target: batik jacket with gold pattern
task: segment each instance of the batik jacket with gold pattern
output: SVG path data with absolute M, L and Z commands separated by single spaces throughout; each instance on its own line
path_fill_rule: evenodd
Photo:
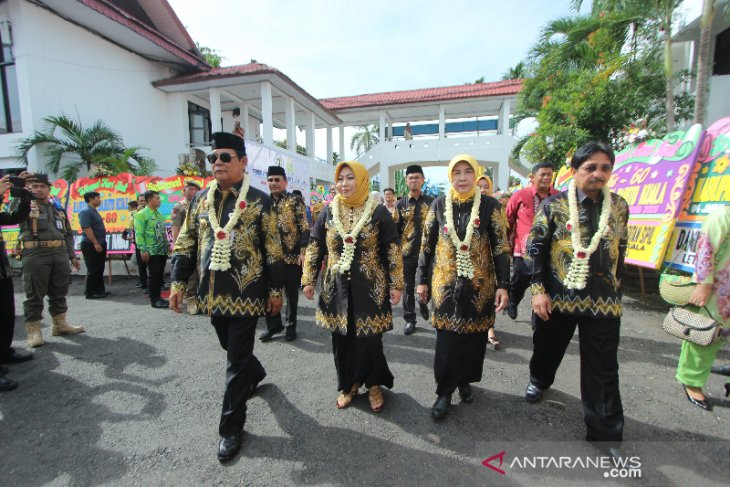
M 531 271 L 531 291 L 533 295 L 547 292 L 552 302 L 553 309 L 566 314 L 601 317 L 620 317 L 622 313 L 620 283 L 627 244 L 627 225 L 629 210 L 627 202 L 619 195 L 611 193 L 612 203 L 607 235 L 602 238 L 597 250 L 589 257 L 590 273 L 584 290 L 568 290 L 563 284 L 573 258 L 571 232 L 567 230 L 566 224 L 570 217 L 567 192 L 562 192 L 545 200 L 536 214 L 527 242 L 526 264 Z M 602 203 L 595 203 L 589 198 L 579 192 L 579 220 L 583 245 L 587 246 L 597 229 Z
M 416 262 L 419 257 L 423 228 L 428 212 L 433 201 L 432 197 L 422 194 L 418 199 L 411 198 L 407 195 L 400 199 L 396 205 L 396 211 L 394 217 L 397 229 L 401 239 L 401 245 L 404 260 Z
M 225 226 L 229 220 L 241 187 L 240 182 L 227 191 L 216 190 L 214 208 L 208 208 L 207 197 L 209 188 L 200 191 L 192 201 L 174 248 L 175 264 L 172 272 L 173 288 L 178 289 L 184 288 L 196 266 L 200 277 L 197 292 L 199 307 L 211 316 L 224 317 L 255 317 L 264 315 L 268 297 L 280 297 L 283 290 L 284 274 L 284 258 L 270 197 L 258 189 L 250 187 L 246 196 L 247 205 L 231 233 L 231 268 L 226 271 L 213 271 L 209 269 L 214 238 L 208 211 L 216 211 L 221 227 Z
M 376 207 L 370 220 L 362 229 L 355 243 L 355 251 L 350 270 L 345 275 L 331 269 L 339 260 L 343 247 L 343 242 L 332 222 L 332 203 L 321 212 L 313 227 L 306 253 L 301 285 L 315 285 L 325 256 L 327 261 L 322 280 L 316 319 L 319 325 L 333 332 L 346 335 L 348 322 L 348 304 L 351 300 L 357 336 L 372 336 L 392 329 L 392 312 L 390 300 L 390 289 L 402 290 L 404 286 L 403 277 L 403 264 L 398 235 L 389 211 L 382 204 Z M 352 209 L 343 207 L 341 213 L 343 227 L 347 233 L 355 226 L 364 210 L 364 206 Z
M 491 197 L 481 196 L 478 216 L 479 225 L 474 231 L 470 248 L 470 253 L 474 274 L 473 279 L 457 276 L 456 249 L 451 239 L 443 230 L 446 224 L 445 213 L 445 197 L 441 196 L 433 202 L 425 222 L 416 280 L 416 284 L 429 284 L 434 307 L 432 321 L 435 328 L 463 334 L 485 332 L 495 324 L 495 295 L 498 288 L 505 289 L 509 288 L 510 270 L 510 245 L 508 241 L 506 217 L 499 202 Z M 463 240 L 471 214 L 473 198 L 463 203 L 453 202 L 454 220 L 458 237 Z M 431 283 L 428 278 L 431 272 Z
M 285 191 L 281 193 L 278 200 L 272 197 L 273 210 L 276 216 L 277 227 L 280 237 L 283 250 L 285 263 L 297 265 L 299 262 L 299 255 L 304 253 L 309 239 L 309 226 L 306 211 L 305 204 L 302 198 Z

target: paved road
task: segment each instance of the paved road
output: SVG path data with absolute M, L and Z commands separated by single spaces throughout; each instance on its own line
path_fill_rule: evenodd
M 612 470 L 593 447 L 580 440 L 585 436 L 580 407 L 577 335 L 569 348 L 555 384 L 539 405 L 528 405 L 523 399 L 532 340 L 524 301 L 517 322 L 498 317 L 499 334 L 505 346 L 502 351 L 488 350 L 483 380 L 475 389 L 476 400 L 472 405 L 460 404 L 457 395 L 448 419 L 436 424 L 428 412 L 435 398 L 432 367 L 435 332 L 422 326 L 414 336 L 402 336 L 402 319 L 385 339 L 386 353 L 396 379 L 394 389 L 385 393 L 386 408 L 379 416 L 369 411 L 366 395 L 356 397 L 352 407 L 342 411 L 335 409 L 335 376 L 329 334 L 313 325 L 313 305 L 302 297 L 300 339 L 289 344 L 281 338 L 255 348 L 269 375 L 250 405 L 241 457 L 223 467 L 216 459 L 217 427 L 225 360 L 208 319 L 152 309 L 127 278 L 118 278 L 110 288 L 114 294 L 102 302 L 82 299 L 82 279 L 75 276 L 70 301 L 70 321 L 87 326 L 87 333 L 69 338 L 50 336 L 49 319 L 43 329 L 47 344 L 35 351 L 35 361 L 12 366 L 11 377 L 21 382 L 17 391 L 0 394 L 0 485 L 504 485 L 727 485 L 730 480 L 730 401 L 722 397 L 724 378 L 712 375 L 706 388 L 715 406 L 713 412 L 704 412 L 689 404 L 673 378 L 679 345 L 659 329 L 664 308 L 627 299 L 620 354 L 621 384 L 626 420 L 624 452 L 639 467 L 641 478 L 628 481 L 612 480 L 611 475 L 638 475 L 637 470 Z M 22 318 L 16 318 L 16 345 L 25 345 Z M 730 357 L 723 349 L 718 360 L 726 362 Z

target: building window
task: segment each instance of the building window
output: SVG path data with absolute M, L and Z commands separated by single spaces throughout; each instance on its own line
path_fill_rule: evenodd
M 716 36 L 716 38 L 713 71 L 713 75 L 730 75 L 730 27 Z
M 12 39 L 10 23 L 6 21 L 0 22 L 0 44 L 2 48 L 0 50 L 0 89 L 2 97 L 2 103 L 0 106 L 0 134 L 18 132 L 22 131 L 20 112 L 20 105 L 18 91 L 17 77 L 12 48 Z
M 210 145 L 211 124 L 210 119 L 210 111 L 200 106 L 188 101 L 189 132 L 190 130 L 190 142 L 191 146 L 201 146 Z

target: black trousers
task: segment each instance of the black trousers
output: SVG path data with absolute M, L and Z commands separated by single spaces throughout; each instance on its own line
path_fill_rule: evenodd
M 417 302 L 420 308 L 427 308 L 428 305 L 416 300 L 415 291 L 416 286 L 415 279 L 418 263 L 419 262 L 408 259 L 403 261 L 405 288 L 403 296 L 403 302 L 404 318 L 407 323 L 416 323 L 416 315 L 415 306 Z
M 135 247 L 135 253 L 138 266 L 139 282 L 144 288 L 148 288 L 148 280 L 147 263 L 144 262 L 141 257 L 141 253 L 139 249 Z
M 292 326 L 296 327 L 297 321 L 297 312 L 300 286 L 302 275 L 302 267 L 295 264 L 286 264 L 285 269 L 285 284 L 286 306 L 286 327 Z M 283 326 L 281 312 L 273 316 L 266 314 L 267 330 L 278 330 Z
M 526 291 L 530 285 L 531 278 L 529 270 L 522 257 L 513 257 L 513 271 L 510 284 L 509 295 L 509 303 L 515 307 L 520 303 L 524 296 Z
M 619 389 L 619 382 L 617 353 L 620 336 L 620 318 L 599 318 L 584 316 L 568 315 L 553 311 L 548 321 L 544 321 L 537 317 L 533 340 L 534 349 L 530 364 L 530 381 L 542 390 L 552 386 L 557 371 L 568 345 L 574 334 L 576 325 L 579 329 L 580 373 L 581 394 L 584 418 L 587 428 L 586 440 L 591 441 L 621 441 L 624 423 L 622 404 Z
M 105 288 L 103 276 L 107 253 L 106 245 L 102 243 L 102 252 L 96 252 L 92 242 L 85 240 L 81 242 L 81 249 L 87 270 L 85 286 L 85 295 L 88 296 L 96 294 L 100 294 L 105 292 Z
M 12 278 L 0 278 L 0 357 L 9 356 L 14 334 L 15 312 L 14 291 Z
M 160 299 L 163 280 L 164 271 L 167 259 L 167 255 L 151 255 L 147 264 L 148 272 L 148 283 L 149 295 L 151 303 Z
M 482 378 L 482 372 L 488 336 L 488 331 L 475 333 L 461 334 L 446 330 L 436 330 L 436 341 L 434 361 L 434 375 L 437 385 L 436 394 L 451 396 L 455 389 L 459 386 L 480 382 Z
M 211 322 L 214 327 L 221 346 L 227 352 L 226 381 L 218 433 L 222 436 L 230 436 L 241 432 L 244 426 L 246 418 L 246 403 L 252 385 L 258 383 L 265 377 L 266 373 L 261 363 L 253 354 L 257 317 L 235 318 L 212 317 Z

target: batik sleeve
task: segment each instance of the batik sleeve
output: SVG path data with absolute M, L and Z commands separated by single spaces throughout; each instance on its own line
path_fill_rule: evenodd
M 390 289 L 400 290 L 404 289 L 403 258 L 400 246 L 400 239 L 394 222 L 389 211 L 382 205 L 377 208 L 378 217 L 380 221 L 380 237 L 381 255 L 387 263 L 387 268 L 389 275 Z
M 306 206 L 303 200 L 298 198 L 297 201 L 296 210 L 297 226 L 300 233 L 299 247 L 301 252 L 303 253 L 307 246 L 309 241 L 310 232 L 310 228 L 306 210 Z
M 431 273 L 436 247 L 439 235 L 439 224 L 436 216 L 438 200 L 434 200 L 423 224 L 422 238 L 416 275 L 416 284 L 429 284 L 429 277 Z
M 510 256 L 511 250 L 508 239 L 507 230 L 507 221 L 506 216 L 498 201 L 493 204 L 488 206 L 490 222 L 488 229 L 489 237 L 497 280 L 497 287 L 501 289 L 508 289 L 510 280 Z
M 526 244 L 526 256 L 525 263 L 531 275 L 531 284 L 530 288 L 532 295 L 542 294 L 546 293 L 545 283 L 547 279 L 547 275 L 550 261 L 550 242 L 554 229 L 549 210 L 550 206 L 547 204 L 542 204 L 535 216 Z
M 197 264 L 198 248 L 198 235 L 199 231 L 198 226 L 199 205 L 200 199 L 196 196 L 190 204 L 183 220 L 181 229 L 175 242 L 173 252 L 175 263 L 172 270 L 172 280 L 171 289 L 176 290 L 184 290 L 189 278 L 195 270 Z
M 276 216 L 270 205 L 264 205 L 262 209 L 260 228 L 262 246 L 261 251 L 263 255 L 265 264 L 269 294 L 269 298 L 279 298 L 283 296 L 285 267 L 283 250 L 279 232 L 277 227 Z
M 326 253 L 326 232 L 325 223 L 329 213 L 329 208 L 324 208 L 319 214 L 317 219 L 314 224 L 310 234 L 309 242 L 306 250 L 303 267 L 303 271 L 301 284 L 303 287 L 308 285 L 315 286 L 320 269 Z

